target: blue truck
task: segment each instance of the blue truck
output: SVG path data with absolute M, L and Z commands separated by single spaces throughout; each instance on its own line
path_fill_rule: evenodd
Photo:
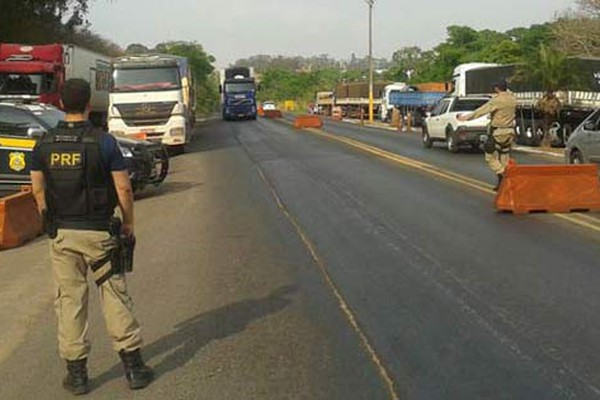
M 241 67 L 223 69 L 220 74 L 221 82 L 220 86 L 221 96 L 222 117 L 225 121 L 245 119 L 257 120 L 257 104 L 256 99 L 257 85 L 254 74 L 253 68 Z
M 426 112 L 441 100 L 446 94 L 439 92 L 430 92 L 408 91 L 393 90 L 389 92 L 388 103 L 389 107 L 397 108 L 401 111 L 402 115 L 406 115 L 410 112 L 413 117 L 413 123 L 419 127 L 426 115 Z

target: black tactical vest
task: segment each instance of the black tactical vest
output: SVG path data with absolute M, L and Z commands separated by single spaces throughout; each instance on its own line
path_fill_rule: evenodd
M 104 132 L 85 122 L 77 123 L 62 123 L 43 137 L 39 148 L 40 156 L 43 162 L 43 171 L 46 182 L 46 199 L 48 208 L 55 224 L 58 229 L 102 230 L 107 230 L 117 202 L 116 191 L 110 170 L 103 162 L 101 155 L 100 144 Z

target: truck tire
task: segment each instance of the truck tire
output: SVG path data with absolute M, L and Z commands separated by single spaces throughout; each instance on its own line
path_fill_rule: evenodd
M 432 148 L 433 144 L 433 142 L 430 136 L 429 135 L 428 130 L 426 125 L 424 125 L 422 129 L 422 143 L 423 147 L 428 149 Z
M 446 133 L 446 143 L 448 151 L 452 153 L 458 153 L 459 149 L 456 137 L 453 131 L 449 128 Z

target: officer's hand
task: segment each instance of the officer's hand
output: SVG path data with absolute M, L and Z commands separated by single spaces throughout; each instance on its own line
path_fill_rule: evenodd
M 123 223 L 121 229 L 121 234 L 125 236 L 130 237 L 134 235 L 134 228 L 133 224 L 127 224 Z

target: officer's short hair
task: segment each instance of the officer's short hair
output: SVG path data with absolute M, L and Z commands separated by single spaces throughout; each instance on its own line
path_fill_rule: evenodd
M 91 98 L 91 88 L 89 83 L 82 79 L 70 79 L 66 81 L 61 89 L 60 94 L 64 109 L 68 113 L 84 113 Z
M 500 90 L 501 91 L 507 91 L 508 89 L 508 85 L 506 81 L 504 80 L 502 81 L 496 82 L 493 86 L 494 90 L 496 88 Z

